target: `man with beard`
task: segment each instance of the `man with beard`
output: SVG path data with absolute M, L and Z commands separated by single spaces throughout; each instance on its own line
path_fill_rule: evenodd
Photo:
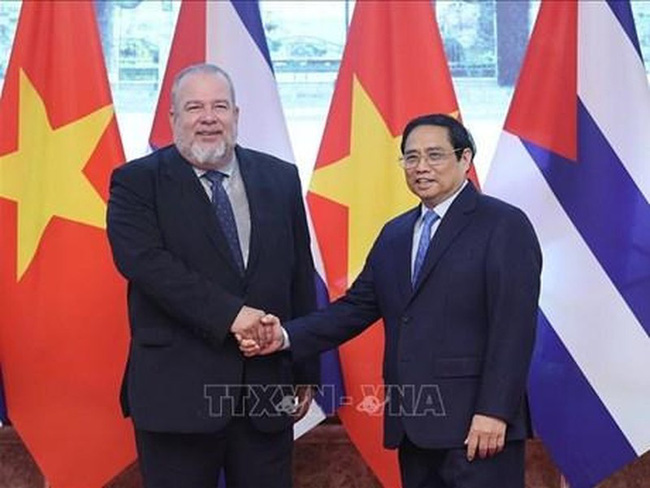
M 231 78 L 217 66 L 205 64 L 185 68 L 174 78 L 170 115 L 174 144 L 116 169 L 112 176 L 108 215 L 108 235 L 117 267 L 128 281 L 128 303 L 132 338 L 122 391 L 122 408 L 133 421 L 142 475 L 146 487 L 215 487 L 222 467 L 229 485 L 240 487 L 290 487 L 291 481 L 292 424 L 308 407 L 311 395 L 309 387 L 291 387 L 317 383 L 317 362 L 292 365 L 288 354 L 246 360 L 238 350 L 237 337 L 264 341 L 257 333 L 260 317 L 269 312 L 287 321 L 311 311 L 315 306 L 312 256 L 297 167 L 262 153 L 236 145 L 239 111 Z M 298 397 L 299 411 L 291 415 L 275 407 L 293 393 Z

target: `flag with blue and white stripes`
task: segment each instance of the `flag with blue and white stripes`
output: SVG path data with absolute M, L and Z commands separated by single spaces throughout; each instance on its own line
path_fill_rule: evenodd
M 189 1 L 185 0 L 181 5 L 150 137 L 150 145 L 155 148 L 164 146 L 172 142 L 171 128 L 168 119 L 171 86 L 175 75 L 189 65 L 200 63 L 214 63 L 229 73 L 236 88 L 236 98 L 240 111 L 238 127 L 238 142 L 244 146 L 266 152 L 285 160 L 293 162 L 293 155 L 262 23 L 258 1 Z
M 543 1 L 521 73 L 485 187 L 486 191 L 521 207 L 532 220 L 543 247 L 544 261 L 537 342 L 530 374 L 529 393 L 534 426 L 573 488 L 591 487 L 650 449 L 650 205 L 650 92 L 630 5 L 628 1 L 559 2 Z

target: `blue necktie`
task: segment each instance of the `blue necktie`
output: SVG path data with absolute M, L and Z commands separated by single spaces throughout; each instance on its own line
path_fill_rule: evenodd
M 212 194 L 212 204 L 218 220 L 221 226 L 240 273 L 244 274 L 244 266 L 233 209 L 229 198 L 222 183 L 224 179 L 227 175 L 218 171 L 208 171 L 203 175 L 211 182 Z
M 422 230 L 415 259 L 414 268 L 412 278 L 412 285 L 415 286 L 425 258 L 431 239 L 431 231 L 433 224 L 440 218 L 433 210 L 427 210 L 424 215 L 423 219 Z

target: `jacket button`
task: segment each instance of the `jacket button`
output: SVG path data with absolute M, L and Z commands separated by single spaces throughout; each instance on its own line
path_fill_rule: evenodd
M 408 316 L 402 316 L 401 321 L 403 325 L 407 325 L 410 320 L 410 317 Z

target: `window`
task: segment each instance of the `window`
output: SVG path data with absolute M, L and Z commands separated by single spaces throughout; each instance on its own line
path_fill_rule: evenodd
M 539 1 L 498 2 L 494 0 L 447 0 L 436 3 L 437 17 L 464 121 L 472 131 L 478 145 L 477 166 L 480 179 L 485 176 L 509 105 L 521 61 L 539 6 Z M 312 169 L 326 119 L 354 5 L 353 1 L 326 1 L 294 2 L 261 0 L 260 7 L 291 138 L 298 163 Z M 116 0 L 95 2 L 109 78 L 127 157 L 131 159 L 144 153 L 160 84 L 165 68 L 180 2 L 169 0 Z M 3 83 L 20 8 L 20 1 L 0 2 L 0 87 Z M 646 68 L 650 67 L 650 2 L 635 0 L 632 4 Z

